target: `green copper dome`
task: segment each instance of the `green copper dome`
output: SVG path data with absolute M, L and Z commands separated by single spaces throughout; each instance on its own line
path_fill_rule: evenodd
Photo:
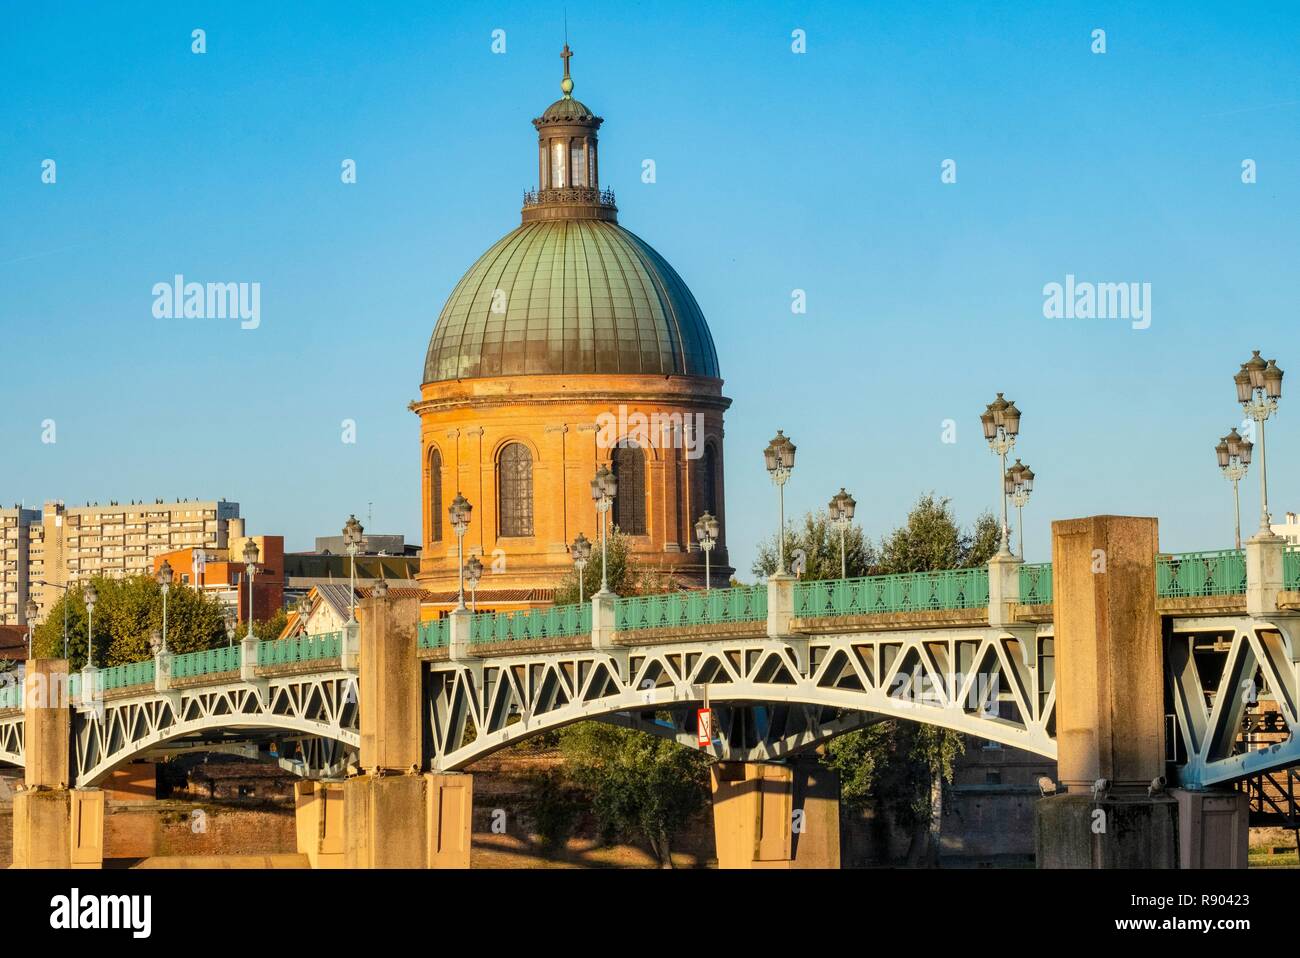
M 647 243 L 610 220 L 563 218 L 527 222 L 498 241 L 467 272 L 450 295 L 432 335 L 425 364 L 424 382 L 530 374 L 671 374 L 720 378 L 716 351 L 704 317 L 691 292 L 676 271 Z

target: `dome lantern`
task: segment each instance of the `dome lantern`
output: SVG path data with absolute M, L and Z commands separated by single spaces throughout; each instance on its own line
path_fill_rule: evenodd
M 562 97 L 550 105 L 533 123 L 538 132 L 538 188 L 524 195 L 523 222 L 547 219 L 592 219 L 617 221 L 613 193 L 599 190 L 598 151 L 598 129 L 604 121 L 571 95 L 575 85 L 569 71 L 572 52 L 566 42 L 561 54 L 565 69 L 560 85 Z

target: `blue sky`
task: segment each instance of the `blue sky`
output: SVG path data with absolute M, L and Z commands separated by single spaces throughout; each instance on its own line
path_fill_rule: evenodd
M 1296 368 L 1295 212 L 1300 194 L 1300 80 L 1293 4 L 597 4 L 567 4 L 576 95 L 603 116 L 601 180 L 618 193 L 621 222 L 659 248 L 692 287 L 712 327 L 732 405 L 726 441 L 729 535 L 734 563 L 747 574 L 756 542 L 775 527 L 775 495 L 762 468 L 761 448 L 779 426 L 799 444 L 800 462 L 786 494 L 791 515 L 822 506 L 844 484 L 871 535 L 891 529 L 922 490 L 949 496 L 964 519 L 996 504 L 997 468 L 979 433 L 978 413 L 1002 389 L 1025 411 L 1019 454 L 1040 477 L 1026 517 L 1028 559 L 1048 559 L 1051 519 L 1109 512 L 1158 516 L 1164 549 L 1222 548 L 1231 545 L 1231 490 L 1213 465 L 1212 444 L 1240 419 L 1230 376 L 1255 347 Z M 562 6 L 496 3 L 6 5 L 0 53 L 0 502 L 211 496 L 239 500 L 253 532 L 283 533 L 292 549 L 373 510 L 372 532 L 419 533 L 418 421 L 405 407 L 418 393 L 426 345 L 443 301 L 463 271 L 518 220 L 519 195 L 535 180 L 535 135 L 529 121 L 557 96 Z M 254 331 L 230 321 L 155 319 L 151 287 L 173 277 L 261 282 L 262 324 Z M 1043 285 L 1070 275 L 1097 282 L 1151 282 L 1152 324 L 1043 318 Z M 1287 394 L 1269 432 L 1273 513 L 1297 508 L 1295 418 Z M 1242 487 L 1246 529 L 1259 509 L 1255 472 Z M 340 184 L 342 159 L 357 160 L 358 184 Z M 356 445 L 340 442 L 341 420 L 357 421 Z M 807 314 L 791 313 L 791 290 L 806 290 Z M 207 53 L 191 53 L 192 29 L 206 29 Z M 640 182 L 642 159 L 656 160 L 657 183 Z M 57 184 L 41 183 L 43 159 L 57 161 Z M 957 183 L 940 183 L 943 160 L 957 161 Z M 506 30 L 506 54 L 491 53 L 491 32 Z M 792 30 L 806 30 L 807 53 L 791 52 Z M 1240 182 L 1246 158 L 1257 162 L 1258 183 Z M 944 419 L 957 421 L 957 443 L 941 442 Z M 43 420 L 56 421 L 57 443 L 41 443 Z M 1106 53 L 1090 52 L 1095 28 L 1106 30 Z

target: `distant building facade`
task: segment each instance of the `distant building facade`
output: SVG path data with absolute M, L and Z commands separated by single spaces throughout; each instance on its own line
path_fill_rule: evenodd
M 1271 527 L 1274 534 L 1281 536 L 1291 545 L 1300 545 L 1300 517 L 1294 512 L 1286 512 L 1283 523 L 1274 523 Z
M 377 534 L 365 533 L 360 554 L 390 556 L 419 556 L 419 546 L 405 544 L 405 536 L 400 534 Z M 316 537 L 315 553 L 325 555 L 347 555 L 347 549 L 342 535 Z
M 185 548 L 227 548 L 232 537 L 244 534 L 238 503 L 221 500 L 181 500 L 171 502 L 90 504 L 73 508 L 56 501 L 46 502 L 41 510 L 21 508 L 0 510 L 0 624 L 26 624 L 26 599 L 36 600 L 38 620 L 42 620 L 66 588 L 99 576 L 118 578 L 151 573 L 155 556 Z
M 228 620 L 241 625 L 247 621 L 249 609 L 249 584 L 243 553 L 246 542 L 252 541 L 257 545 L 259 558 L 252 581 L 252 602 L 253 616 L 256 621 L 270 620 L 284 606 L 284 553 L 282 536 L 240 536 L 231 538 L 229 547 L 224 549 L 205 547 L 178 550 L 154 556 L 152 570 L 155 574 L 165 560 L 172 566 L 175 583 L 199 590 L 222 604 Z

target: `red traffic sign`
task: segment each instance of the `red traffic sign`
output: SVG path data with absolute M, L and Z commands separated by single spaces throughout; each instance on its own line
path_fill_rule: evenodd
M 699 708 L 697 712 L 697 742 L 700 747 L 707 747 L 713 741 L 713 714 L 711 708 Z

